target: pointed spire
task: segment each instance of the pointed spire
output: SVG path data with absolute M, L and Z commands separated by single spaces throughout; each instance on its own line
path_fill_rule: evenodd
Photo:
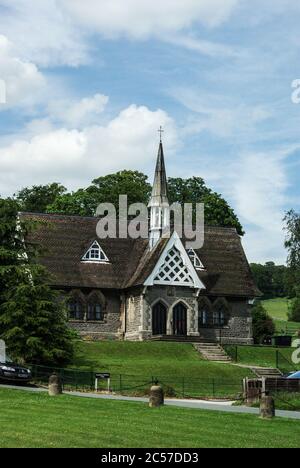
M 154 206 L 161 206 L 169 204 L 168 199 L 168 195 L 167 178 L 164 157 L 163 142 L 160 140 L 159 148 L 155 173 L 154 181 L 153 185 L 151 198 L 149 203 L 149 207 Z

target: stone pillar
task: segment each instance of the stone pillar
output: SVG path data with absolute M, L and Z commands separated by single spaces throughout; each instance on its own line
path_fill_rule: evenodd
M 149 407 L 152 408 L 156 408 L 161 406 L 164 405 L 164 392 L 162 387 L 158 385 L 155 385 L 151 387 L 150 392 Z
M 275 403 L 274 399 L 270 396 L 266 396 L 261 398 L 260 407 L 260 417 L 263 419 L 271 419 L 275 417 Z
M 62 386 L 60 378 L 56 373 L 54 373 L 50 376 L 49 381 L 49 387 L 48 385 L 49 396 L 56 396 L 62 394 Z

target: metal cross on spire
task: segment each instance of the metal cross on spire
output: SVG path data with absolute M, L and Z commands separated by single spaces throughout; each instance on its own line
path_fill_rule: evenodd
M 160 141 L 162 141 L 162 135 L 164 132 L 163 128 L 162 127 L 161 125 L 158 131 L 160 134 Z

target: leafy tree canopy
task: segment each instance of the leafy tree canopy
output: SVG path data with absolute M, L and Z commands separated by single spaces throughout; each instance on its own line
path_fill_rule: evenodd
M 290 296 L 295 296 L 296 295 L 300 297 L 300 213 L 298 213 L 293 210 L 287 212 L 285 218 L 284 217 L 286 235 L 285 246 L 288 252 L 287 265 L 288 263 L 289 271 L 288 276 L 287 281 L 288 279 L 289 288 L 291 291 Z
M 35 262 L 34 250 L 29 246 L 25 249 L 20 233 L 24 233 L 33 227 L 19 222 L 17 217 L 18 207 L 17 203 L 11 200 L 0 199 L 0 338 L 5 340 L 8 352 L 13 359 L 17 360 L 21 359 L 29 363 L 37 363 L 61 365 L 69 362 L 73 354 L 73 334 L 67 326 L 66 313 L 64 305 L 59 299 L 57 293 L 48 287 L 49 279 L 45 270 Z
M 137 171 L 122 171 L 117 173 L 97 178 L 92 183 L 92 185 L 85 189 L 81 189 L 72 193 L 65 193 L 57 197 L 55 201 L 47 207 L 47 211 L 52 213 L 87 216 L 94 216 L 97 206 L 101 203 L 109 202 L 118 207 L 119 195 L 128 194 L 128 204 L 140 202 L 146 204 L 148 203 L 151 192 L 151 186 L 148 181 L 147 176 Z M 194 177 L 189 179 L 175 178 L 170 178 L 168 182 L 169 186 L 169 200 L 171 204 L 175 202 L 182 204 L 187 203 L 205 203 L 205 219 L 207 224 L 228 227 L 235 227 L 240 235 L 244 234 L 243 229 L 234 211 L 224 199 L 218 194 L 207 188 L 203 179 Z
M 24 188 L 15 195 L 15 198 L 19 205 L 19 209 L 22 211 L 38 213 L 44 213 L 46 210 L 48 205 L 52 204 L 56 199 L 67 191 L 65 187 L 58 183 L 53 183 L 45 185 L 36 185 L 30 188 Z
M 147 176 L 137 171 L 129 171 L 125 170 L 120 172 L 97 178 L 92 183 L 92 185 L 85 189 L 80 189 L 76 192 L 64 194 L 60 196 L 47 208 L 47 212 L 52 213 L 86 216 L 94 216 L 98 205 L 102 203 L 112 203 L 116 208 L 119 203 L 119 196 L 127 193 L 128 199 L 128 204 L 139 203 L 147 203 L 149 199 L 151 191 L 151 187 L 147 180 Z
M 256 284 L 260 290 L 263 294 L 265 299 L 280 297 L 285 297 L 289 295 L 288 274 L 288 268 L 283 265 L 277 265 L 273 262 L 267 262 L 265 265 L 252 263 L 251 268 Z

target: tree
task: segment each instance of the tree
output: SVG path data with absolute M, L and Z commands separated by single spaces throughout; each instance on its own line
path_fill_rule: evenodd
M 284 220 L 286 223 L 285 231 L 286 229 L 287 233 L 285 242 L 285 246 L 288 251 L 288 263 L 292 269 L 300 270 L 300 213 L 296 213 L 293 209 L 292 211 L 287 212 Z
M 291 302 L 291 304 L 289 308 L 288 317 L 289 321 L 298 322 L 300 322 L 300 296 L 296 296 Z
M 71 194 L 65 194 L 57 198 L 54 203 L 47 207 L 47 211 L 51 213 L 68 214 L 84 216 L 94 216 L 98 205 L 102 203 L 111 203 L 117 208 L 119 204 L 119 195 L 128 195 L 128 205 L 139 202 L 147 204 L 151 193 L 151 187 L 147 180 L 147 176 L 137 171 L 129 171 L 125 170 L 120 172 L 97 178 L 92 183 L 87 189 L 81 189 Z
M 254 344 L 263 344 L 265 340 L 269 337 L 274 335 L 276 328 L 273 319 L 268 315 L 260 301 L 252 309 L 253 331 Z
M 38 265 L 36 261 L 34 248 L 28 244 L 25 248 L 20 232 L 24 234 L 34 227 L 24 223 L 19 223 L 17 218 L 18 206 L 15 201 L 0 199 L 0 338 L 5 340 L 8 352 L 14 360 L 23 359 L 29 363 L 62 365 L 70 361 L 73 354 L 73 334 L 67 325 L 65 306 L 58 296 L 48 285 L 49 279 L 44 268 Z
M 22 211 L 38 213 L 45 213 L 47 206 L 55 202 L 56 198 L 60 196 L 66 192 L 66 188 L 58 183 L 52 183 L 45 185 L 36 185 L 30 188 L 24 188 L 15 195 L 16 200 L 19 205 L 19 209 Z
M 119 198 L 120 195 L 128 194 L 128 204 L 139 203 L 147 204 L 149 200 L 151 192 L 151 185 L 149 184 L 147 176 L 137 171 L 124 171 L 97 178 L 92 183 L 87 189 L 81 189 L 75 192 L 63 194 L 56 198 L 55 202 L 47 207 L 47 212 L 61 214 L 87 216 L 94 216 L 98 205 L 107 202 L 111 203 L 118 208 Z M 169 192 L 169 200 L 171 204 L 176 202 L 182 205 L 185 203 L 205 203 L 205 218 L 206 224 L 219 226 L 236 228 L 239 234 L 243 235 L 243 229 L 236 215 L 233 210 L 225 200 L 218 194 L 207 188 L 203 179 L 194 177 L 186 180 L 179 178 L 171 178 L 168 180 Z
M 168 178 L 169 197 L 170 203 L 178 202 L 183 206 L 184 203 L 191 203 L 195 206 L 196 203 L 204 203 L 205 209 L 205 223 L 210 225 L 236 228 L 239 234 L 243 236 L 244 232 L 243 229 L 234 211 L 224 199 L 218 194 L 207 187 L 203 179 L 199 177 L 188 178 L 190 179 L 174 178 Z
M 288 290 L 287 279 L 288 269 L 283 265 L 277 265 L 273 262 L 267 262 L 265 265 L 252 263 L 251 268 L 256 284 L 260 290 L 263 294 L 265 299 L 280 297 L 284 297 L 288 296 Z
M 288 317 L 290 321 L 300 321 L 300 214 L 295 212 L 294 210 L 290 210 L 286 215 L 284 219 L 285 223 L 285 229 L 287 233 L 285 242 L 285 246 L 288 251 L 288 257 L 287 262 L 289 267 L 286 279 L 287 286 L 289 289 L 289 293 L 290 297 L 294 297 L 293 301 L 292 301 Z

